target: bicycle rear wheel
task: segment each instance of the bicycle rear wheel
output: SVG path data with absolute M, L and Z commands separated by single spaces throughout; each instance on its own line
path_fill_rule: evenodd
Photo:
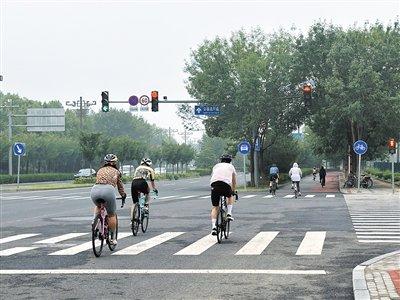
M 142 213 L 141 228 L 143 233 L 145 233 L 147 229 L 149 220 L 149 212 L 147 211 L 148 212 L 144 212 Z
M 139 205 L 137 202 L 131 209 L 131 229 L 134 236 L 136 236 L 138 232 L 140 220 L 140 210 Z
M 221 243 L 222 239 L 222 222 L 221 213 L 220 211 L 217 215 L 216 224 L 215 223 L 217 230 L 217 242 L 220 243 Z M 221 209 L 220 210 L 221 212 Z
M 273 182 L 272 187 L 272 195 L 275 196 L 276 194 L 276 190 L 277 186 L 276 182 Z
M 115 244 L 111 245 L 109 241 L 110 241 L 111 237 L 110 231 L 108 227 L 107 240 L 107 242 L 108 246 L 111 251 L 114 251 L 116 246 Z M 115 218 L 116 216 L 116 229 L 114 233 L 114 237 L 117 241 L 118 233 L 118 219 L 116 214 Z M 108 220 L 108 217 L 107 218 Z
M 96 257 L 100 256 L 102 252 L 104 241 L 104 236 L 102 236 L 103 226 L 104 226 L 102 218 L 98 215 L 97 215 L 94 220 L 92 227 L 92 246 L 93 252 Z
M 229 238 L 230 228 L 230 220 L 226 220 L 225 224 L 224 235 L 225 239 L 228 239 Z

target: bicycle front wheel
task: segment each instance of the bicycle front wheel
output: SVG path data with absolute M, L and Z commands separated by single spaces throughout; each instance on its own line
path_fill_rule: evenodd
M 221 212 L 221 208 L 220 211 L 217 215 L 216 224 L 215 223 L 217 230 L 217 242 L 220 243 L 221 243 L 222 239 L 222 223 Z
M 143 213 L 142 212 L 141 228 L 143 233 L 145 233 L 147 229 L 149 220 L 149 213 L 148 211 Z
M 133 205 L 131 211 L 131 229 L 134 236 L 136 236 L 138 232 L 140 220 L 140 211 L 139 204 L 137 203 Z
M 92 246 L 93 252 L 96 257 L 100 257 L 100 256 L 102 252 L 104 241 L 104 237 L 102 234 L 104 226 L 102 218 L 98 215 L 97 215 L 92 225 Z
M 114 251 L 116 246 L 115 244 L 110 244 L 110 242 L 109 242 L 112 237 L 111 236 L 109 228 L 108 229 L 108 236 L 107 240 L 108 242 L 108 246 L 111 251 Z M 118 240 L 117 239 L 118 235 L 118 219 L 116 214 L 115 218 L 116 216 L 116 228 L 114 234 L 114 239 Z

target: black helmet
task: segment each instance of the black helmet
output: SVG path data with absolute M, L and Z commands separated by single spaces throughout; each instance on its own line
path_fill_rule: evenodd
M 141 165 L 146 165 L 150 167 L 152 165 L 152 161 L 148 158 L 143 158 L 141 161 Z
M 221 162 L 230 163 L 232 160 L 232 156 L 228 154 L 225 154 L 221 156 L 220 159 Z
M 117 162 L 118 160 L 117 156 L 114 154 L 107 154 L 104 158 L 105 163 Z

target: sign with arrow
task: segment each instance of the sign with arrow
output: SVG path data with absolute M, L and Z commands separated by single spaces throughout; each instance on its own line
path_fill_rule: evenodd
M 220 114 L 220 110 L 219 106 L 212 106 L 196 105 L 194 110 L 194 114 L 197 115 L 215 116 Z
M 14 143 L 13 147 L 13 151 L 14 155 L 18 156 L 22 156 L 25 155 L 26 151 L 25 143 L 15 142 L 17 143 Z

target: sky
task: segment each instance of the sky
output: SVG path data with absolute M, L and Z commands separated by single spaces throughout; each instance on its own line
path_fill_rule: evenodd
M 329 1 L 325 0 L 287 1 L 258 0 L 236 1 L 209 1 L 205 0 L 165 1 L 87 0 L 83 1 L 67 0 L 0 0 L 0 73 L 4 78 L 0 85 L 0 91 L 14 93 L 30 99 L 45 101 L 58 100 L 62 102 L 83 99 L 97 102 L 96 110 L 100 109 L 101 91 L 109 91 L 111 101 L 127 101 L 130 96 L 150 95 L 151 90 L 158 90 L 161 98 L 165 95 L 170 99 L 191 99 L 186 90 L 185 83 L 187 76 L 184 72 L 185 61 L 189 59 L 191 51 L 195 49 L 206 39 L 212 39 L 217 36 L 228 37 L 234 31 L 259 27 L 267 33 L 273 33 L 281 28 L 288 29 L 294 26 L 304 33 L 316 20 L 325 20 L 344 27 L 380 20 L 385 23 L 395 20 L 400 14 L 400 0 L 365 0 L 361 1 L 347 0 Z M 177 129 L 178 133 L 184 131 L 180 120 L 176 115 L 176 106 L 172 104 L 159 104 L 159 112 L 146 112 L 140 113 L 147 121 L 160 127 Z M 111 104 L 111 107 L 129 109 L 129 104 Z M 193 140 L 201 138 L 201 132 L 194 132 L 189 138 Z M 176 138 L 181 141 L 183 136 L 176 134 Z

